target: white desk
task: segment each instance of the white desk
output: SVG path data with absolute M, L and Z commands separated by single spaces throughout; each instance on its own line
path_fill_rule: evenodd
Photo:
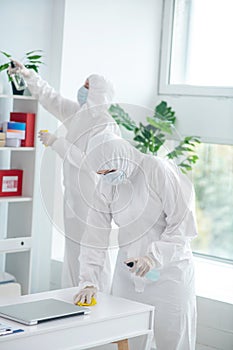
M 24 332 L 4 336 L 0 337 L 0 349 L 3 350 L 59 350 L 64 349 L 75 350 L 88 349 L 95 346 L 102 345 L 142 335 L 147 335 L 146 347 L 142 350 L 148 350 L 150 349 L 153 332 L 154 307 L 99 293 L 97 306 L 91 307 L 91 313 L 84 316 L 77 316 L 46 322 L 33 326 L 26 326 L 0 317 L 0 322 L 9 324 L 15 328 L 19 328 L 24 329 Z M 1 305 L 32 301 L 49 298 L 55 298 L 70 302 L 72 303 L 73 296 L 76 292 L 77 288 L 66 289 L 22 296 L 17 298 L 5 299 L 0 300 Z

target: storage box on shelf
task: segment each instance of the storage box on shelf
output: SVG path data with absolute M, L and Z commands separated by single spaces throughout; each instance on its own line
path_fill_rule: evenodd
M 31 278 L 32 250 L 33 214 L 34 181 L 35 171 L 35 155 L 34 138 L 36 126 L 35 124 L 38 105 L 37 100 L 29 96 L 12 96 L 0 95 L 0 122 L 9 121 L 26 124 L 26 137 L 21 147 L 0 147 L 0 272 L 4 271 L 13 275 L 21 286 L 23 295 L 30 292 Z M 12 100 L 12 105 L 8 104 L 9 100 Z M 4 102 L 7 107 L 4 110 Z M 8 168 L 8 172 L 2 172 Z M 16 169 L 21 171 L 15 173 Z M 3 177 L 10 175 L 7 179 Z
M 19 169 L 0 169 L 0 197 L 19 196 L 23 195 L 22 194 L 22 188 L 23 170 Z

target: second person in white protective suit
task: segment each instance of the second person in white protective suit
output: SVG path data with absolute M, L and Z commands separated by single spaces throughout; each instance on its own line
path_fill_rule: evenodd
M 15 61 L 16 66 L 26 81 L 32 96 L 36 97 L 43 107 L 63 123 L 67 131 L 65 137 L 57 138 L 54 134 L 40 132 L 40 140 L 47 146 L 51 146 L 52 149 L 59 154 L 63 161 L 64 187 L 64 216 L 65 254 L 63 268 L 62 287 L 68 287 L 77 286 L 79 283 L 79 261 L 80 241 L 85 227 L 87 212 L 92 199 L 96 181 L 95 174 L 83 167 L 80 172 L 79 169 L 82 157 L 85 153 L 87 149 L 89 141 L 96 135 L 106 132 L 111 132 L 120 136 L 120 130 L 116 123 L 108 112 L 108 109 L 113 97 L 113 91 L 112 84 L 102 76 L 95 74 L 91 75 L 86 79 L 85 83 L 79 90 L 77 96 L 78 102 L 73 101 L 65 98 L 57 92 L 33 70 L 28 69 L 20 63 Z M 81 187 L 77 180 L 78 178 L 83 179 Z
M 94 197 L 93 208 L 89 210 L 87 227 L 83 237 L 80 258 L 81 278 L 80 289 L 73 301 L 89 302 L 98 290 L 105 291 L 105 285 L 101 276 L 110 243 L 109 239 L 113 220 L 119 226 L 119 233 L 118 237 L 119 249 L 113 281 L 112 290 L 113 295 L 123 297 L 155 306 L 154 334 L 158 350 L 195 350 L 196 322 L 196 303 L 194 283 L 194 267 L 190 242 L 197 234 L 194 206 L 194 192 L 192 184 L 173 162 L 157 157 L 143 154 L 138 151 L 126 141 L 113 135 L 101 143 L 98 137 L 92 140 L 87 160 L 93 170 L 101 177 Z M 159 272 L 159 277 L 155 282 L 146 278 L 147 272 L 155 269 Z M 138 350 L 144 350 L 143 346 L 137 342 L 131 349 Z M 131 270 L 126 266 L 126 262 L 133 262 L 134 266 Z

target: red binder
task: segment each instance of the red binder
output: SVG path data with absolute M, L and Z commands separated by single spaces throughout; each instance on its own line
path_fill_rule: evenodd
M 24 147 L 34 147 L 34 143 L 35 123 L 35 114 L 33 113 L 12 112 L 11 112 L 10 115 L 10 121 L 21 122 L 26 123 L 26 131 L 25 140 L 21 140 L 21 146 Z
M 17 169 L 11 169 L 7 170 L 3 169 L 5 170 L 0 170 L 0 197 L 17 196 L 21 196 L 22 194 L 22 188 L 23 174 L 23 170 Z

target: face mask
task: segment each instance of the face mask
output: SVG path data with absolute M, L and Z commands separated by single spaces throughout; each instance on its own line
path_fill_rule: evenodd
M 117 170 L 117 171 L 109 173 L 105 175 L 102 175 L 103 181 L 111 185 L 116 185 L 120 184 L 126 179 L 126 175 L 124 171 L 120 170 Z
M 77 99 L 80 105 L 81 106 L 86 103 L 88 94 L 88 89 L 84 86 L 83 86 L 78 90 Z

